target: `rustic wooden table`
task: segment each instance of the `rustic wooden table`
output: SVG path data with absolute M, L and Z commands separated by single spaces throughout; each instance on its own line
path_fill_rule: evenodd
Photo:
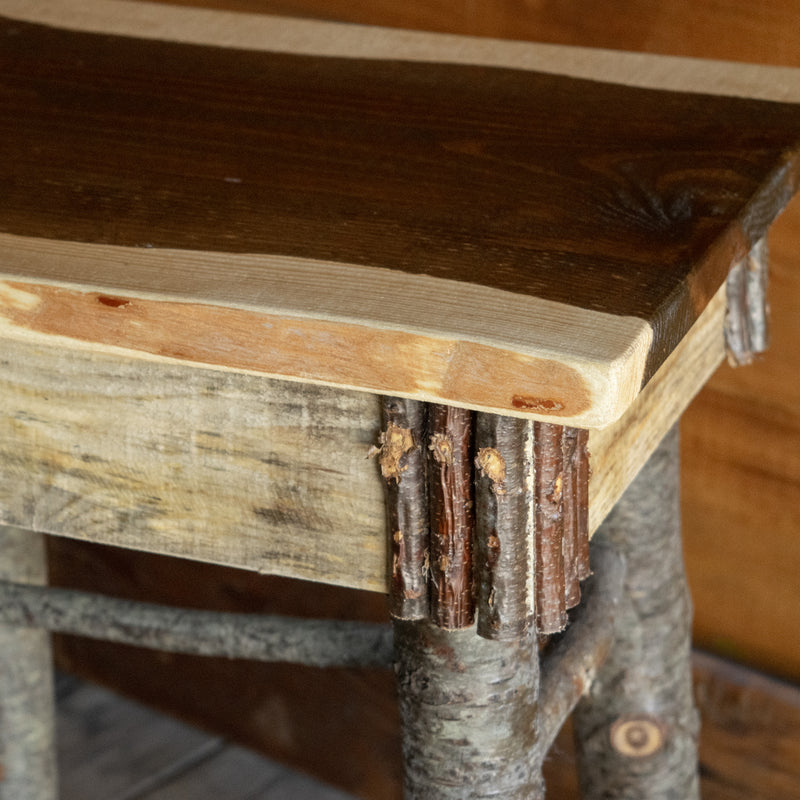
M 800 182 L 800 76 L 797 71 L 394 31 L 141 2 L 4 0 L 0 4 L 0 170 L 1 516 L 2 520 L 0 663 L 0 798 L 43 800 L 56 796 L 51 754 L 48 629 L 74 631 L 160 647 L 322 663 L 389 662 L 394 641 L 410 798 L 541 797 L 541 762 L 562 721 L 575 705 L 585 797 L 696 796 L 696 724 L 689 686 L 689 605 L 681 566 L 675 420 L 725 355 L 744 364 L 766 345 L 766 231 Z M 395 629 L 194 615 L 34 587 L 44 581 L 43 532 L 388 593 Z

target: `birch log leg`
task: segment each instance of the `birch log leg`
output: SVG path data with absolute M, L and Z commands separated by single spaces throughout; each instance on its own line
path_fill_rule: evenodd
M 426 621 L 395 621 L 396 663 L 405 765 L 405 800 L 480 800 L 484 798 L 511 800 L 538 800 L 544 797 L 540 763 L 534 763 L 529 754 L 535 749 L 539 668 L 535 634 L 528 634 L 511 641 L 489 641 L 478 636 L 474 628 L 458 631 L 445 631 Z
M 579 773 L 584 800 L 614 799 L 637 800 L 690 800 L 699 796 L 697 769 L 698 716 L 693 704 L 690 664 L 691 607 L 681 553 L 677 429 L 672 429 L 613 510 L 597 535 L 615 546 L 627 558 L 627 577 L 616 624 L 615 641 L 610 655 L 594 681 L 589 695 L 578 704 L 575 715 Z
M 57 784 L 54 742 L 54 707 L 52 663 L 49 633 L 43 630 L 0 625 L 0 800 L 57 800 Z M 0 525 L 0 578 L 32 583 L 45 583 L 46 567 L 43 537 L 39 534 Z

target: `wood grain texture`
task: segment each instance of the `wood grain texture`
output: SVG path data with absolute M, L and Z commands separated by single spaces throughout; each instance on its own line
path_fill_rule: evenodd
M 310 386 L 298 395 L 293 384 L 265 382 L 244 376 L 180 368 L 143 370 L 141 363 L 86 355 L 49 362 L 52 351 L 23 346 L 3 349 L 2 517 L 28 527 L 88 539 L 319 580 L 350 583 L 382 591 L 386 584 L 386 551 L 382 492 L 376 463 L 366 458 L 381 429 L 378 398 L 367 394 L 345 394 Z
M 383 493 L 378 463 L 367 456 L 378 443 L 382 425 L 379 399 L 372 395 L 297 384 L 180 365 L 167 365 L 73 349 L 68 358 L 47 346 L 7 339 L 2 354 L 0 445 L 3 469 L 0 484 L 0 520 L 50 533 L 246 568 L 252 570 L 385 592 L 389 562 Z M 668 428 L 723 357 L 722 324 L 725 297 L 719 296 L 623 419 L 611 428 L 589 434 L 594 475 L 589 484 L 589 528 L 594 531 Z
M 328 268 L 341 263 L 351 279 L 363 274 L 378 297 L 386 287 L 382 268 L 399 273 L 420 292 L 430 279 L 534 298 L 554 319 L 519 337 L 509 319 L 481 309 L 465 340 L 445 315 L 401 320 L 380 302 L 361 315 L 352 305 L 331 311 L 306 291 L 301 302 L 271 293 L 261 319 L 205 307 L 257 296 L 266 279 L 247 286 L 248 275 L 184 283 L 173 299 L 189 297 L 200 337 L 175 336 L 176 304 L 150 304 L 150 325 L 104 329 L 90 295 L 76 324 L 68 293 L 58 294 L 58 314 L 16 307 L 9 315 L 13 327 L 193 361 L 319 382 L 404 394 L 597 426 L 617 418 L 683 335 L 721 283 L 732 261 L 750 248 L 797 186 L 793 150 L 800 135 L 800 109 L 733 98 L 673 94 L 529 71 L 475 65 L 372 59 L 366 71 L 362 60 L 129 39 L 53 29 L 13 20 L 3 72 L 12 123 L 2 133 L 12 153 L 0 221 L 13 251 L 30 238 L 46 237 L 85 245 L 126 248 L 116 256 L 130 262 L 122 278 L 109 269 L 80 278 L 62 265 L 13 258 L 5 273 L 105 289 L 121 309 L 131 300 L 117 291 L 170 296 L 169 284 L 182 284 L 183 273 L 154 280 L 137 248 L 190 252 L 202 261 L 216 253 L 261 254 L 254 267 Z M 422 369 L 402 370 L 408 359 L 371 360 L 366 342 L 376 331 L 383 354 L 421 349 Z M 266 324 L 274 338 L 267 354 L 253 360 L 243 328 Z M 593 313 L 567 339 L 563 305 Z M 489 361 L 500 365 L 495 391 L 479 377 Z M 230 347 L 209 347 L 207 332 L 223 329 Z M 366 353 L 360 372 L 338 353 Z M 143 101 L 154 85 L 152 67 L 159 65 L 158 93 Z M 30 55 L 44 49 L 53 55 L 45 64 Z M 298 350 L 298 328 L 313 340 Z M 443 344 L 457 349 L 439 366 Z M 548 125 L 541 126 L 541 108 L 548 108 Z M 55 119 L 61 134 L 49 135 Z

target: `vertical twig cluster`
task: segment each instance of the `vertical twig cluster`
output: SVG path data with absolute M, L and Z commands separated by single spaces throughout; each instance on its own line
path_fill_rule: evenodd
M 477 616 L 478 634 L 488 639 L 509 640 L 524 635 L 534 624 L 538 633 L 550 634 L 564 629 L 568 610 L 580 601 L 580 582 L 589 575 L 588 546 L 588 433 L 583 430 L 387 396 L 383 401 L 384 428 L 377 454 L 387 489 L 387 511 L 391 549 L 391 614 L 397 619 L 412 620 L 429 619 L 446 631 L 471 627 Z

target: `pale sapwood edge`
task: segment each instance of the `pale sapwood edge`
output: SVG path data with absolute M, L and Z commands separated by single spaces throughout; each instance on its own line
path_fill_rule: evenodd
M 79 3 L 60 0 L 3 0 L 1 11 L 3 16 L 75 30 L 225 47 L 338 57 L 475 64 L 538 71 L 594 80 L 600 75 L 604 81 L 648 88 L 745 97 L 787 102 L 800 102 L 800 69 L 637 53 L 395 29 L 258 14 L 171 6 L 166 4 L 120 0 L 83 0 Z
M 125 355 L 163 363 L 188 363 L 209 368 L 404 397 L 586 428 L 602 427 L 618 419 L 639 394 L 654 331 L 646 321 L 442 278 L 409 274 L 387 269 L 268 254 L 242 254 L 75 243 L 0 233 L 0 337 L 59 347 Z M 113 294 L 121 326 L 110 334 L 104 320 L 110 308 L 97 299 Z M 457 365 L 464 361 L 486 366 L 465 374 Z M 342 349 L 359 354 L 359 358 L 341 359 Z M 264 348 L 265 330 L 270 332 L 272 347 Z
M 34 800 L 58 800 L 58 784 L 55 742 L 55 708 L 50 637 L 45 630 L 23 629 L 5 624 L 0 620 L 0 743 L 0 795 L 3 799 L 30 798 Z M 11 579 L 38 584 L 46 582 L 47 570 L 44 535 L 0 525 L 0 579 Z M 31 591 L 41 590 L 39 586 L 30 586 Z
M 393 644 L 391 627 L 384 624 L 192 610 L 113 598 L 97 594 L 50 587 L 28 586 L 7 581 L 0 583 L 0 623 L 6 626 L 40 627 L 54 632 L 70 634 L 170 652 L 274 662 L 287 662 L 319 667 L 387 666 L 391 665 Z
M 769 254 L 767 240 L 765 236 L 757 242 L 745 258 L 735 264 L 730 272 L 726 283 L 727 305 L 725 320 L 725 338 L 728 363 L 734 366 L 743 366 L 753 363 L 757 356 L 765 352 L 769 343 L 769 305 L 767 296 L 769 268 Z

